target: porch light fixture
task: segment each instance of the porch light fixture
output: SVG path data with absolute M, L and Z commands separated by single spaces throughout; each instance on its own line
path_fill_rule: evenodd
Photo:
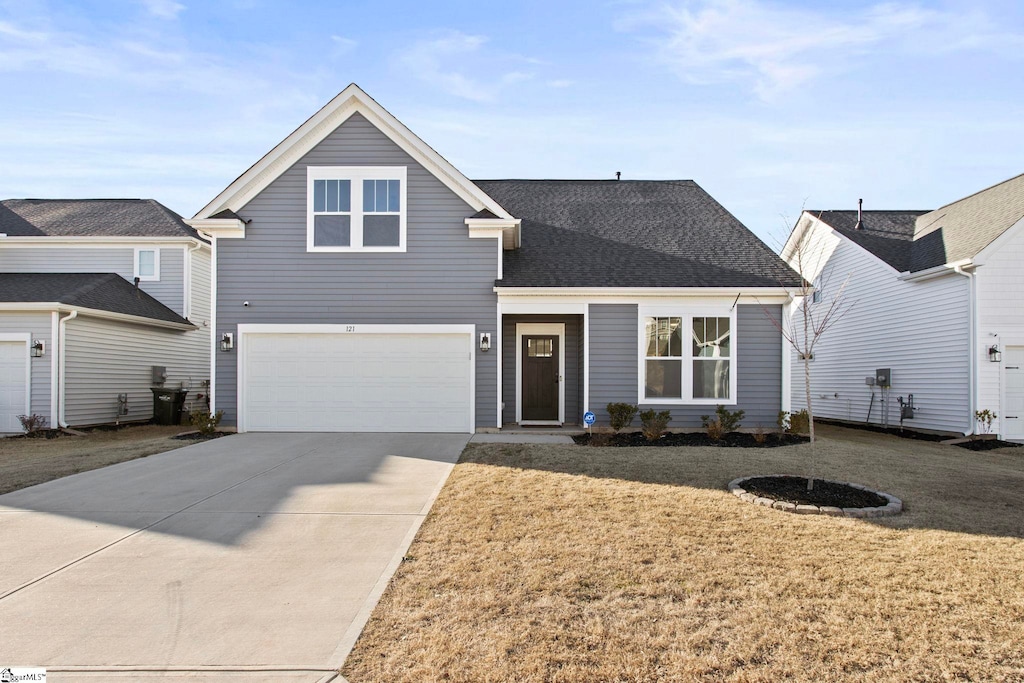
M 479 347 L 481 352 L 486 352 L 490 350 L 491 346 L 491 333 L 480 333 L 480 338 Z
M 221 336 L 220 345 L 220 349 L 225 352 L 233 349 L 233 333 L 225 333 Z
M 31 347 L 31 353 L 32 357 L 40 357 L 44 356 L 45 350 L 45 342 L 42 340 L 33 340 Z
M 1001 353 L 997 345 L 993 345 L 988 348 L 989 361 L 995 363 L 1001 362 Z

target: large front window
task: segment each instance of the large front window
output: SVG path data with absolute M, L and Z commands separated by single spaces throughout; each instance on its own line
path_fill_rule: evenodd
M 733 354 L 732 333 L 732 319 L 728 316 L 684 315 L 659 315 L 642 315 L 642 402 L 652 403 L 667 402 L 671 403 L 694 402 L 700 403 L 731 402 L 733 398 L 732 367 Z
M 308 185 L 307 251 L 406 251 L 406 167 L 311 167 L 307 168 Z

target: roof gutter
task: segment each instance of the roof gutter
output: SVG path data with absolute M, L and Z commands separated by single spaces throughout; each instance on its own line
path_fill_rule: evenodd
M 59 342 L 58 381 L 58 424 L 60 428 L 68 428 L 69 426 L 65 418 L 66 368 L 66 323 L 78 317 L 79 313 L 77 310 L 72 310 L 68 316 L 61 318 L 58 324 L 59 330 L 58 334 Z
M 916 282 L 925 281 L 943 276 L 955 274 L 966 275 L 962 269 L 967 268 L 971 268 L 975 265 L 971 259 L 964 259 L 957 261 L 915 272 L 905 271 L 898 275 L 898 280 L 909 282 Z
M 59 313 L 71 313 L 123 322 L 183 331 L 192 331 L 198 327 L 190 323 L 179 323 L 140 316 L 118 313 L 104 310 L 71 306 L 58 302 L 37 302 L 19 303 L 0 303 L 0 311 L 55 311 Z

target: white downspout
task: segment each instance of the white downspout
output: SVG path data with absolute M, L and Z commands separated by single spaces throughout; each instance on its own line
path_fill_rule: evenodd
M 69 315 L 61 319 L 58 324 L 59 328 L 59 351 L 58 374 L 58 399 L 59 403 L 58 416 L 58 424 L 60 428 L 69 428 L 65 419 L 66 361 L 66 323 L 71 320 L 75 319 L 78 315 L 78 310 L 73 310 Z
M 198 241 L 194 241 L 194 243 L 186 249 L 184 261 L 184 279 L 183 306 L 184 318 L 189 319 L 191 314 L 192 278 L 193 273 L 192 262 L 192 254 L 202 247 L 202 243 Z
M 969 284 L 968 312 L 969 318 L 969 392 L 968 425 L 964 433 L 968 436 L 974 434 L 976 430 L 976 422 L 975 418 L 976 404 L 977 362 L 976 283 L 975 274 L 964 271 L 961 265 L 953 266 L 953 272 L 968 278 Z

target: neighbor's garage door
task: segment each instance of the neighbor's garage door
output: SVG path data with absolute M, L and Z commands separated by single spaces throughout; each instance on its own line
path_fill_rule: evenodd
M 25 341 L 0 341 L 0 433 L 19 433 L 23 431 L 18 416 L 27 414 L 28 391 L 27 386 L 27 367 L 28 361 Z
M 244 333 L 244 378 L 240 385 L 243 429 L 253 431 L 470 432 L 471 372 L 471 336 L 467 334 L 358 334 Z

